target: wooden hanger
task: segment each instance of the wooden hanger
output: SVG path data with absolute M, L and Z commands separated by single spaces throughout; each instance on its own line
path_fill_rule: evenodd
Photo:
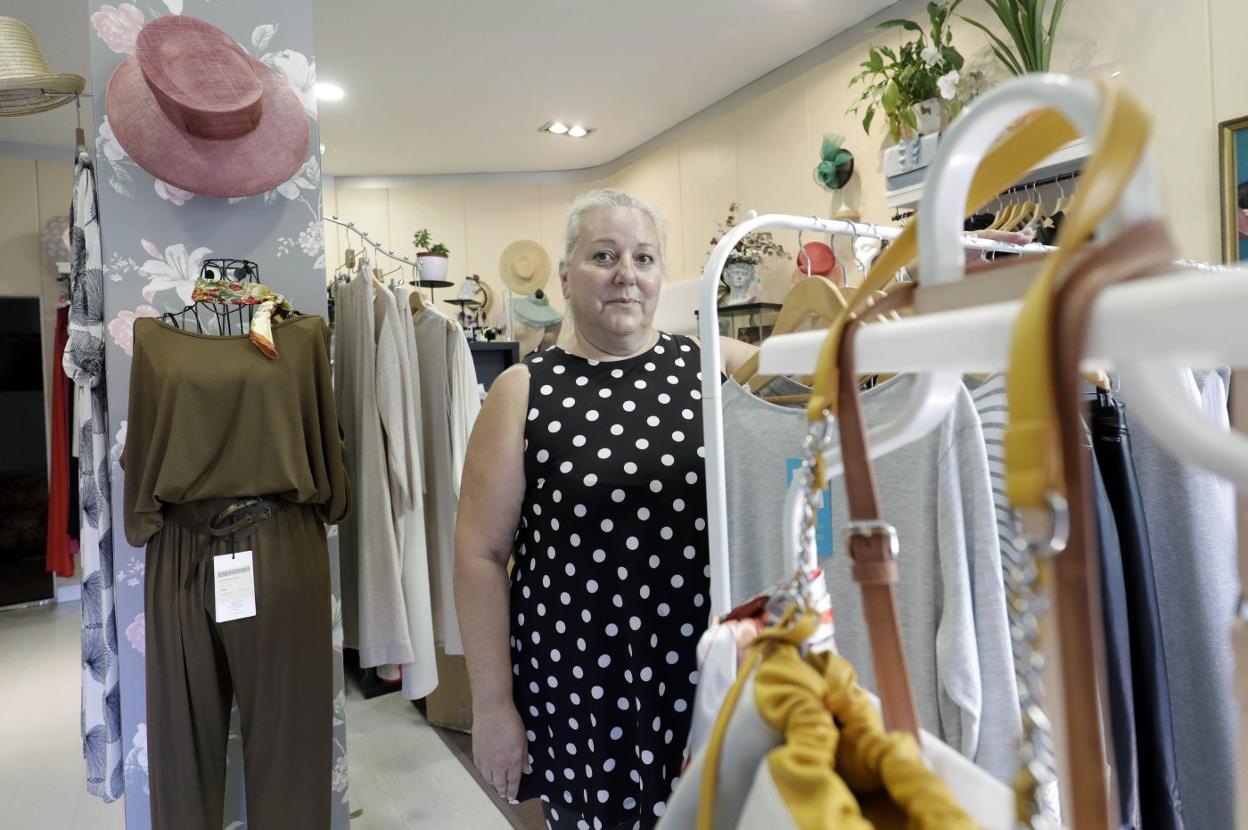
M 412 292 L 409 296 L 409 307 L 410 311 L 413 315 L 424 311 L 428 306 L 422 292 L 417 284 Z M 413 283 L 418 283 L 419 278 L 415 266 L 413 266 Z
M 790 333 L 797 330 L 800 326 L 813 320 L 829 326 L 848 308 L 848 302 L 840 290 L 831 282 L 821 277 L 816 276 L 803 279 L 789 291 L 777 316 L 771 335 Z M 749 387 L 756 394 L 772 377 L 758 374 L 758 356 L 756 353 L 732 375 L 734 380 Z

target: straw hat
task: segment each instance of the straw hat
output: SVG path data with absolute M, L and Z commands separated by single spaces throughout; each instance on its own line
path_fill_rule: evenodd
M 52 109 L 67 103 L 85 88 L 85 78 L 75 74 L 55 74 L 51 72 L 31 31 L 24 23 L 12 17 L 0 16 L 0 116 L 20 116 Z
M 544 286 L 550 277 L 551 263 L 548 255 L 539 243 L 528 240 L 522 240 L 511 243 L 504 251 L 500 259 L 500 276 L 505 285 L 515 293 L 525 295 L 533 293 Z
M 228 34 L 208 23 L 186 15 L 168 15 L 147 23 L 138 34 L 135 53 L 121 62 L 108 83 L 106 103 L 109 122 L 120 145 L 139 166 L 161 180 L 189 192 L 216 197 L 246 197 L 269 191 L 291 178 L 305 162 L 312 137 L 303 106 L 285 78 L 244 52 Z

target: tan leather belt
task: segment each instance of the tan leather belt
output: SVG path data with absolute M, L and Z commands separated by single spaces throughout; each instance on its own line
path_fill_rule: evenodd
M 842 329 L 838 360 L 838 429 L 842 450 L 845 482 L 850 519 L 846 547 L 853 562 L 852 573 L 861 590 L 864 615 L 870 641 L 877 688 L 886 729 L 907 731 L 918 739 L 919 723 L 904 652 L 893 586 L 898 580 L 896 531 L 882 517 L 873 464 L 869 451 L 854 364 L 854 336 L 863 321 L 853 317 Z M 913 298 L 913 284 L 907 284 L 876 303 L 870 309 L 870 314 L 880 314 L 908 306 Z

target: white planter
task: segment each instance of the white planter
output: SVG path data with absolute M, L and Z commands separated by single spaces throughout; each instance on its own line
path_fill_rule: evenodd
M 446 281 L 449 261 L 447 255 L 427 253 L 418 253 L 417 257 L 420 267 L 420 279 L 431 281 Z
M 916 118 L 916 129 L 918 133 L 925 135 L 938 133 L 942 127 L 944 108 L 942 100 L 938 98 L 930 98 L 912 105 L 911 109 Z

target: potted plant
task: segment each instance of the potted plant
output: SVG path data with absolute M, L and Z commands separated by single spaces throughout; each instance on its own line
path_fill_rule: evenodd
M 926 33 L 914 20 L 898 19 L 882 22 L 877 29 L 896 28 L 915 33 L 916 37 L 895 50 L 887 46 L 870 46 L 868 60 L 861 63 L 862 71 L 851 80 L 851 85 L 863 84 L 865 88 L 849 112 L 862 116 L 863 131 L 869 131 L 877 112 L 882 111 L 888 122 L 890 140 L 895 142 L 909 135 L 939 132 L 946 118 L 956 115 L 958 104 L 954 101 L 964 59 L 952 42 L 952 34 L 948 27 L 949 16 L 962 0 L 954 0 L 950 3 L 929 2 L 927 6 L 930 28 Z
M 993 53 L 1009 72 L 1017 76 L 1031 72 L 1048 72 L 1056 29 L 1064 6 L 1064 0 L 1054 0 L 1046 27 L 1044 20 L 1047 0 L 984 0 L 1004 27 L 1008 36 L 1013 43 L 1014 49 L 982 23 L 962 15 L 963 20 L 984 32 L 990 40 Z
M 757 231 L 746 235 L 734 246 L 726 261 L 722 279 L 729 289 L 727 299 L 722 301 L 720 305 L 735 305 L 757 302 L 761 299 L 761 282 L 754 269 L 768 257 L 786 257 L 787 253 L 781 244 L 775 241 L 770 232 Z M 718 235 L 711 238 L 710 243 L 713 249 L 736 224 L 736 213 L 740 205 L 735 202 L 730 204 L 726 222 L 718 223 Z
M 420 271 L 420 280 L 425 281 L 446 281 L 448 266 L 449 249 L 443 243 L 433 243 L 431 233 L 428 229 L 422 228 L 414 233 L 413 243 L 417 251 L 417 259 Z

